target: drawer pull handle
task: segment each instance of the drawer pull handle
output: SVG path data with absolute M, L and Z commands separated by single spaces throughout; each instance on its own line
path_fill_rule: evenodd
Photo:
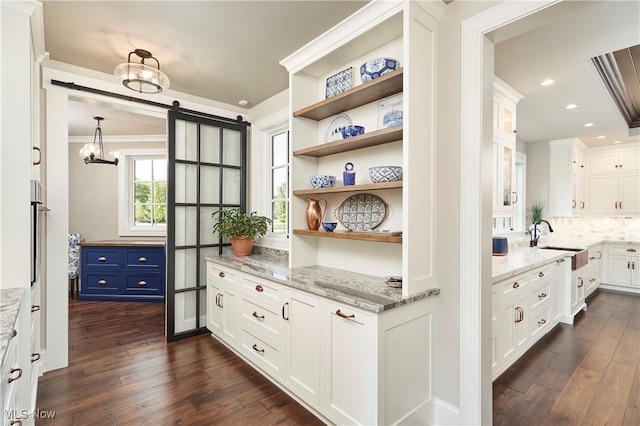
M 103 279 L 102 279 L 98 281 L 98 284 L 103 286 L 107 284 L 107 281 Z
M 588 281 L 592 282 L 596 281 L 596 278 L 592 278 Z
M 629 269 L 631 269 L 631 262 L 629 259 L 627 267 Z
M 11 374 L 18 372 L 17 376 L 13 377 L 11 377 L 8 379 L 8 383 L 12 383 L 12 382 L 17 380 L 21 378 L 22 376 L 22 369 L 20 368 L 11 368 L 10 373 Z
M 584 283 L 583 279 L 582 277 L 578 277 L 579 284 L 578 287 L 579 288 L 583 287 Z
M 221 308 L 223 308 L 223 306 L 222 302 L 223 294 L 219 293 L 216 296 L 216 305 Z
M 254 311 L 252 314 L 252 316 L 258 319 L 263 319 L 266 317 L 263 315 L 258 315 L 257 312 Z
M 517 288 L 521 287 L 519 286 L 521 285 L 517 282 L 514 282 L 512 286 L 514 289 Z
M 589 260 L 594 260 L 597 258 L 594 256 L 590 257 L 589 256 Z
M 253 344 L 252 349 L 253 347 L 253 350 L 260 353 L 264 353 L 265 352 L 264 349 L 258 349 L 257 344 Z
M 515 310 L 515 323 L 518 323 L 523 321 L 524 317 L 524 310 L 520 307 L 516 307 Z
M 638 250 L 631 248 L 626 249 L 627 252 L 631 252 L 634 253 Z
M 40 359 L 41 355 L 38 353 L 32 353 L 31 356 L 31 361 L 32 363 L 38 361 Z
M 602 255 L 601 257 L 601 252 L 599 251 L 597 251 L 598 255 L 597 259 L 601 259 Z
M 219 271 L 219 277 L 223 278 L 225 277 L 225 273 L 221 271 L 220 273 Z
M 38 305 L 32 305 L 31 310 L 32 314 L 34 312 L 36 312 L 40 310 L 40 306 Z
M 544 275 L 544 272 L 540 271 L 542 272 L 539 272 L 538 276 L 540 277 L 544 277 L 545 273 Z
M 541 325 L 546 324 L 547 321 L 544 319 L 542 319 L 538 321 L 538 325 Z
M 343 318 L 349 319 L 354 318 L 355 318 L 355 315 L 353 314 L 348 315 L 341 312 L 340 309 L 337 309 L 336 312 L 337 315 Z
M 141 286 L 146 286 L 147 284 L 147 282 L 143 280 L 142 280 L 138 282 L 138 285 Z
M 143 263 L 147 262 L 147 258 L 145 257 L 141 257 L 137 260 L 142 263 Z
M 558 263 L 562 263 L 566 261 L 564 260 L 566 259 L 562 258 L 555 261 Z
M 287 307 L 289 303 L 287 302 L 283 304 L 282 309 L 282 318 L 285 320 L 289 320 L 289 317 L 285 317 L 285 307 Z
M 98 261 L 101 262 L 105 262 L 107 260 L 106 257 L 102 256 L 98 258 Z
M 10 424 L 11 426 L 16 425 L 22 426 L 22 420 L 16 419 L 12 420 L 11 420 Z
M 12 331 L 11 338 L 13 338 L 17 336 L 17 330 L 13 329 L 15 330 Z
M 255 290 L 259 292 L 263 292 L 264 290 L 264 288 L 260 285 L 256 285 Z
M 547 297 L 548 296 L 544 293 L 542 293 L 538 295 L 539 300 L 540 299 L 543 299 Z
M 36 146 L 32 146 L 32 149 L 38 153 L 38 160 L 36 161 L 32 161 L 32 165 L 40 165 L 41 163 L 42 154 L 40 148 Z

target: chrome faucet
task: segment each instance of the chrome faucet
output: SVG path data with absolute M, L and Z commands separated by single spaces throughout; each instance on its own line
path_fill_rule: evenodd
M 538 241 L 540 237 L 540 231 L 537 226 L 542 222 L 546 223 L 548 225 L 549 231 L 550 232 L 554 232 L 554 231 L 551 225 L 548 221 L 542 219 L 532 224 L 533 225 L 533 229 L 528 231 L 529 232 L 531 237 L 530 242 L 530 247 L 537 247 Z

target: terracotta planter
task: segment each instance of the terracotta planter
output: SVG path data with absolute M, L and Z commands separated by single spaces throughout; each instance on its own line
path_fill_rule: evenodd
M 236 238 L 230 239 L 233 253 L 237 256 L 247 256 L 251 254 L 254 243 L 254 238 L 246 238 L 242 237 L 240 238 Z

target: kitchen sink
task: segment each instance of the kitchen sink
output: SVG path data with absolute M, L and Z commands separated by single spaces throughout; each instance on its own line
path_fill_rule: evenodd
M 575 254 L 571 256 L 571 260 L 572 270 L 577 270 L 584 266 L 588 263 L 588 251 L 585 249 L 574 248 L 553 246 L 544 246 L 542 247 L 538 247 L 539 249 L 548 250 L 557 250 L 574 252 Z

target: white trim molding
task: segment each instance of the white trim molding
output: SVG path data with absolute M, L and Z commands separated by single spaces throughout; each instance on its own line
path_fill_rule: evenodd
M 484 76 L 483 47 L 485 34 L 498 28 L 558 2 L 558 0 L 530 1 L 508 0 L 462 22 L 461 69 L 461 123 L 460 242 L 460 356 L 459 365 L 460 413 L 459 424 L 490 424 L 492 411 L 490 358 L 483 351 L 482 339 L 490 341 L 490 336 L 485 336 L 487 330 L 491 332 L 490 324 L 483 324 L 482 305 L 482 291 L 489 291 L 490 283 L 483 282 L 483 276 L 492 276 L 485 268 L 491 267 L 490 252 L 482 249 L 488 245 L 483 243 L 483 190 L 482 186 L 483 106 L 483 79 L 494 76 Z

